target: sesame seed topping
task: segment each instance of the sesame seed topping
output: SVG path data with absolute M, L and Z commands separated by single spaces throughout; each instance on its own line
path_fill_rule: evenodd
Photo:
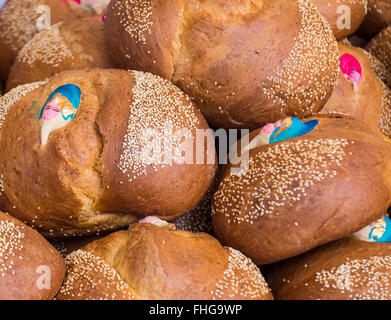
M 133 291 L 128 284 L 122 280 L 117 272 L 101 258 L 89 252 L 82 250 L 77 250 L 66 257 L 65 261 L 67 268 L 67 276 L 60 290 L 60 294 L 67 298 L 76 299 L 81 298 L 89 300 L 84 294 L 95 288 L 100 289 L 92 291 L 95 293 L 99 293 L 99 298 L 95 298 L 98 300 L 113 300 L 117 299 L 124 300 L 134 300 L 135 298 L 131 292 Z
M 336 84 L 339 72 L 338 63 L 338 50 L 337 43 L 326 19 L 320 15 L 315 6 L 307 0 L 298 0 L 299 9 L 301 16 L 301 29 L 298 35 L 294 40 L 294 44 L 285 61 L 274 70 L 273 75 L 267 78 L 263 85 L 263 93 L 275 104 L 279 106 L 282 112 L 289 106 L 288 103 L 296 106 L 300 106 L 301 115 L 309 114 L 315 111 L 315 105 L 326 98 L 327 94 L 327 88 Z M 334 67 L 329 75 L 328 72 L 333 65 Z M 304 84 L 297 88 L 297 83 Z M 293 115 L 299 115 L 297 112 Z M 310 88 L 307 84 L 311 84 Z
M 228 219 L 228 223 L 235 223 L 239 224 L 243 222 L 252 224 L 259 218 L 265 215 L 279 215 L 279 209 L 305 198 L 309 187 L 327 178 L 334 178 L 337 174 L 336 167 L 340 166 L 346 155 L 344 148 L 350 144 L 346 139 L 321 139 L 314 141 L 301 139 L 297 141 L 286 141 L 282 143 L 269 145 L 267 149 L 250 156 L 248 168 L 238 175 L 231 174 L 224 179 L 215 195 L 214 204 L 212 214 L 220 213 L 225 215 Z
M 42 81 L 33 83 L 21 85 L 13 89 L 0 98 L 0 130 L 5 119 L 10 108 L 23 97 L 29 93 L 43 85 L 44 85 L 49 81 Z M 4 191 L 4 187 L 3 174 L 0 174 L 0 195 Z
M 389 300 L 391 297 L 389 292 L 391 288 L 390 285 L 391 256 L 374 256 L 367 259 L 358 259 L 350 260 L 347 258 L 345 263 L 326 271 L 326 269 L 316 273 L 315 281 L 323 285 L 324 289 L 332 289 L 339 290 L 342 294 L 347 293 L 350 299 L 357 300 Z M 360 288 L 359 291 L 355 289 Z
M 142 44 L 146 44 L 146 35 L 151 33 L 150 29 L 153 24 L 153 22 L 151 18 L 152 14 L 152 4 L 151 0 L 125 0 L 123 1 L 116 1 L 113 6 L 113 10 L 118 17 L 119 15 L 119 22 L 132 39 Z
M 23 231 L 24 227 L 17 226 L 14 222 L 6 220 L 2 220 L 0 223 L 0 277 L 4 277 L 11 272 L 12 274 L 14 265 L 13 259 L 17 258 L 21 258 L 20 253 L 23 248 L 22 241 L 25 235 Z
M 228 266 L 224 273 L 224 277 L 216 285 L 216 289 L 212 293 L 212 299 L 215 300 L 221 298 L 227 298 L 225 292 L 229 290 L 228 298 L 236 298 L 241 297 L 245 299 L 256 299 L 267 294 L 270 291 L 261 273 L 255 264 L 250 259 L 246 257 L 240 252 L 234 249 L 227 247 L 229 252 L 228 259 Z
M 20 51 L 24 44 L 28 42 L 38 30 L 37 23 L 40 13 L 35 9 L 43 3 L 38 0 L 24 0 L 22 1 L 8 1 L 0 12 L 0 19 L 6 27 L 6 29 L 1 35 L 5 43 L 11 47 L 14 52 Z
M 379 119 L 378 125 L 380 129 L 387 137 L 391 138 L 391 90 L 383 84 L 383 88 L 382 109 L 382 113 L 380 118 Z
M 52 26 L 48 29 L 42 31 L 36 34 L 22 49 L 19 53 L 17 59 L 24 63 L 31 65 L 37 60 L 45 63 L 54 67 L 58 67 L 62 61 L 66 58 L 75 59 L 72 52 L 65 43 L 65 42 L 60 32 L 60 27 L 63 23 L 61 22 L 57 24 Z
M 169 81 L 149 73 L 132 71 L 135 81 L 133 88 L 133 102 L 129 105 L 130 111 L 127 130 L 123 143 L 123 150 L 120 156 L 119 169 L 128 177 L 128 181 L 132 181 L 138 177 L 147 173 L 146 169 L 150 165 L 155 171 L 159 167 L 164 167 L 164 158 L 179 162 L 181 161 L 181 155 L 173 154 L 168 154 L 169 150 L 164 149 L 164 144 L 168 143 L 175 152 L 180 144 L 183 138 L 191 138 L 193 130 L 199 125 L 199 121 L 195 113 L 195 110 L 189 98 Z M 186 129 L 183 135 L 177 135 L 176 131 Z M 164 154 L 156 153 L 150 154 L 155 150 L 163 150 Z

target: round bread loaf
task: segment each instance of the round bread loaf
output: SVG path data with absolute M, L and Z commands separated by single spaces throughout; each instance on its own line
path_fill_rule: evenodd
M 262 144 L 262 134 L 250 141 L 249 164 L 237 172 L 231 170 L 234 166 L 228 167 L 218 190 L 215 195 L 212 210 L 212 216 L 215 234 L 222 243 L 239 250 L 249 257 L 257 264 L 268 264 L 300 254 L 322 244 L 344 237 L 364 227 L 381 215 L 390 206 L 391 200 L 390 156 L 391 144 L 378 130 L 359 121 L 350 119 L 318 117 L 305 122 L 295 119 L 289 120 L 292 125 L 288 127 L 286 119 L 277 125 L 269 137 L 274 137 L 270 144 Z
M 216 156 L 214 148 L 204 147 L 204 163 L 188 162 L 188 154 L 193 159 L 199 150 L 195 145 L 198 129 L 209 135 L 208 126 L 201 114 L 188 97 L 170 82 L 154 75 L 141 72 L 105 69 L 86 71 L 67 71 L 55 76 L 48 81 L 20 86 L 7 93 L 0 102 L 0 148 L 4 148 L 0 157 L 1 188 L 0 203 L 9 212 L 49 237 L 60 237 L 81 234 L 90 234 L 127 225 L 139 217 L 156 215 L 168 220 L 178 217 L 197 205 L 211 185 L 216 169 L 215 162 L 205 163 Z M 187 158 L 181 157 L 183 149 Z M 190 146 L 182 141 L 190 141 Z
M 361 241 L 353 238 L 347 238 L 320 247 L 297 257 L 277 263 L 269 267 L 266 278 L 276 299 L 285 300 L 391 300 L 391 244 Z
M 334 113 L 348 115 L 369 124 L 378 127 L 386 136 L 391 137 L 391 94 L 390 90 L 381 80 L 376 74 L 383 75 L 386 80 L 389 77 L 383 65 L 363 49 L 354 47 L 343 43 L 339 43 L 340 57 L 340 73 L 338 82 L 330 98 L 324 107 L 320 112 L 325 114 Z M 383 73 L 379 73 L 382 69 Z
M 346 37 L 350 35 L 354 34 L 363 21 L 367 13 L 367 0 L 311 0 L 316 6 L 319 11 L 327 20 L 330 24 L 333 32 L 337 40 L 341 40 Z
M 258 268 L 247 258 L 238 251 L 230 248 L 224 248 L 216 239 L 205 233 L 194 234 L 186 231 L 174 231 L 169 227 L 161 227 L 148 223 L 140 223 L 131 225 L 128 231 L 118 231 L 102 239 L 93 242 L 80 250 L 74 252 L 65 259 L 68 271 L 65 281 L 56 299 L 60 300 L 71 299 L 107 299 L 176 300 L 233 299 L 266 300 L 273 299 L 272 295 Z
M 192 97 L 211 126 L 225 128 L 257 128 L 266 123 L 276 121 L 288 115 L 309 115 L 320 110 L 331 93 L 338 76 L 338 55 L 337 44 L 329 25 L 313 4 L 306 0 L 249 0 L 241 1 L 209 0 L 205 1 L 193 0 L 172 1 L 152 0 L 113 0 L 108 8 L 105 26 L 105 37 L 114 63 L 123 68 L 148 71 L 170 80 Z
M 53 298 L 57 293 L 65 277 L 66 270 L 64 261 L 59 253 L 37 232 L 6 213 L 0 212 L 0 300 L 48 300 Z
M 390 25 L 391 25 L 391 2 L 388 0 L 368 0 L 368 12 L 365 18 L 358 31 L 359 35 L 367 39 L 371 38 L 383 29 Z
M 97 13 L 84 6 L 79 5 L 80 1 L 70 0 L 8 0 L 0 12 L 0 80 L 5 84 L 10 69 L 18 53 L 29 40 L 33 37 L 35 33 L 61 21 L 66 21 L 94 14 Z M 108 0 L 97 0 L 98 3 L 103 2 L 108 3 Z M 82 0 L 85 2 L 90 0 Z
M 388 71 L 391 72 L 391 26 L 384 29 L 372 39 L 369 43 L 367 47 L 368 51 L 380 61 L 384 64 Z
M 22 84 L 31 83 L 47 79 L 63 71 L 70 70 L 100 68 L 110 68 L 112 65 L 105 49 L 104 38 L 103 33 L 104 25 L 99 16 L 95 16 L 58 23 L 49 28 L 38 33 L 25 45 L 19 53 L 11 69 L 7 82 L 7 91 Z

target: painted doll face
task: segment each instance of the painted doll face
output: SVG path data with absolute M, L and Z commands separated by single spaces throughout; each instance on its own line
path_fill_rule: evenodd
M 74 108 L 68 99 L 60 94 L 56 94 L 44 107 L 42 115 L 42 119 L 45 121 L 50 121 L 54 120 L 58 117 L 62 117 L 65 120 L 72 118 L 73 119 L 76 114 L 77 110 L 78 109 Z
M 39 119 L 41 128 L 41 144 L 45 145 L 47 142 L 51 133 L 56 130 L 65 127 L 68 123 L 74 119 L 78 111 L 81 94 L 80 88 L 71 84 L 67 84 L 56 89 L 49 97 L 42 109 L 41 114 Z

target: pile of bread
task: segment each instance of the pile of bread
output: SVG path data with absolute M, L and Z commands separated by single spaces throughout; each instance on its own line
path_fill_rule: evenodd
M 231 299 L 268 300 L 275 299 L 391 299 L 391 222 L 387 212 L 391 205 L 391 1 L 382 0 L 7 0 L 0 10 L 0 148 L 0 299 L 144 300 Z M 232 145 L 216 138 L 216 133 L 238 133 Z M 247 162 L 234 161 L 247 154 Z

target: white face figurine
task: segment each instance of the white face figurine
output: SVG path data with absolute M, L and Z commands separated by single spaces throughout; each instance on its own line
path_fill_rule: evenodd
M 41 113 L 39 120 L 41 128 L 41 145 L 44 146 L 47 142 L 51 133 L 56 130 L 65 127 L 69 122 L 73 120 L 77 113 L 79 108 L 81 92 L 79 87 L 71 84 L 67 84 L 56 89 L 50 96 L 43 107 Z
M 67 0 L 67 1 L 71 7 L 78 7 L 86 11 L 87 11 L 98 14 L 104 13 L 107 7 L 110 2 L 110 0 Z

